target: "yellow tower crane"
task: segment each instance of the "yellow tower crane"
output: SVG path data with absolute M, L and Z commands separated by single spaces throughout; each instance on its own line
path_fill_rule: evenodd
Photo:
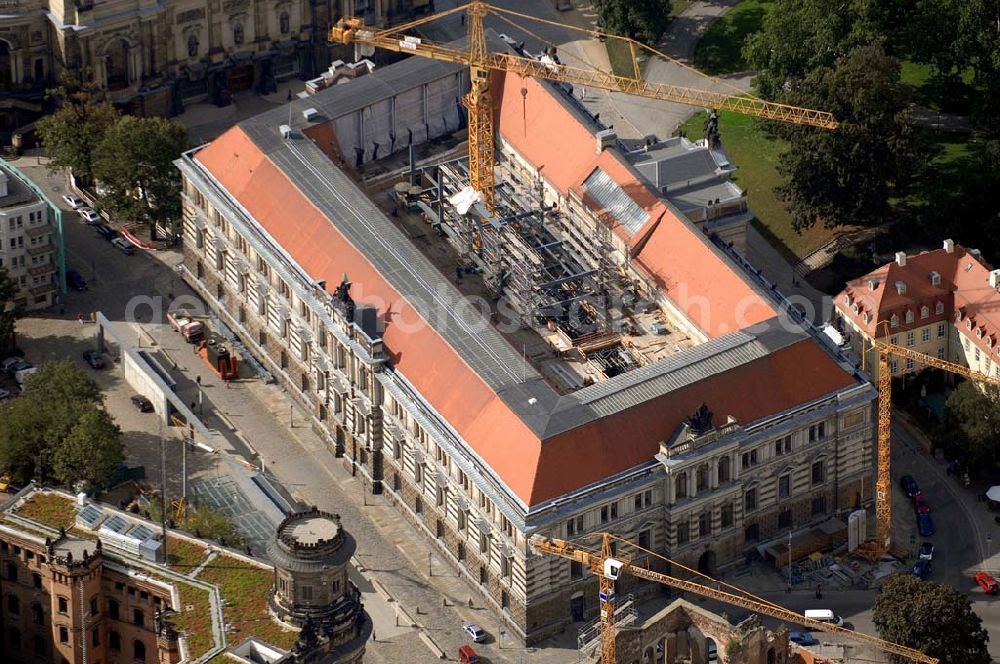
M 496 7 L 477 0 L 464 5 L 383 30 L 370 29 L 357 17 L 342 17 L 329 33 L 330 41 L 345 44 L 356 44 L 466 65 L 470 72 L 470 91 L 463 99 L 469 113 L 469 157 L 470 185 L 482 194 L 484 204 L 490 212 L 495 212 L 493 108 L 489 81 L 491 71 L 512 72 L 525 76 L 613 91 L 659 100 L 732 111 L 751 116 L 791 123 L 834 129 L 839 125 L 830 113 L 762 100 L 742 94 L 728 94 L 667 84 L 646 82 L 641 76 L 636 53 L 643 50 L 669 60 L 668 56 L 633 40 L 565 25 Z M 558 63 L 550 59 L 539 60 L 515 54 L 492 52 L 488 49 L 483 21 L 488 13 L 528 34 L 535 34 L 510 20 L 515 17 L 577 31 L 594 38 L 618 39 L 628 43 L 632 60 L 633 76 L 622 76 L 592 68 Z M 466 12 L 468 32 L 468 50 L 463 50 L 406 34 L 407 30 L 458 12 Z
M 867 541 L 860 552 L 869 559 L 876 560 L 889 550 L 891 542 L 892 507 L 891 449 L 890 445 L 891 431 L 892 373 L 891 366 L 892 358 L 909 359 L 918 364 L 935 368 L 985 384 L 1000 386 L 1000 380 L 956 363 L 930 356 L 912 349 L 876 339 L 879 330 L 883 325 L 889 339 L 889 323 L 883 320 L 876 328 L 876 333 L 872 340 L 872 349 L 878 354 L 878 375 L 877 379 L 878 395 L 877 471 L 876 486 L 876 532 L 875 541 Z
M 904 657 L 921 664 L 937 664 L 939 660 L 914 649 L 828 623 L 814 620 L 750 594 L 737 587 L 716 582 L 729 588 L 723 590 L 655 571 L 631 562 L 626 557 L 612 555 L 611 540 L 632 544 L 607 533 L 597 533 L 602 539 L 601 553 L 595 553 L 578 545 L 564 540 L 533 537 L 530 544 L 538 551 L 562 557 L 580 563 L 600 578 L 600 608 L 602 653 L 601 664 L 616 664 L 615 584 L 618 579 L 626 574 L 743 608 L 764 616 L 826 632 L 837 632 L 857 641 L 869 644 L 887 653 Z M 644 554 L 658 555 L 643 549 Z M 663 558 L 674 565 L 678 564 Z

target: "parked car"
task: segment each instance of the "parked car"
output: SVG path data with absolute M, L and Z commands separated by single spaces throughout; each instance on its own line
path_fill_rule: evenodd
M 934 547 L 933 543 L 929 542 L 923 542 L 920 547 L 919 552 L 919 559 L 931 560 L 933 559 Z
M 94 350 L 88 350 L 83 353 L 83 360 L 93 369 L 102 369 L 106 365 L 102 354 Z
M 4 360 L 0 365 L 0 369 L 2 369 L 4 373 L 10 377 L 14 377 L 17 372 L 30 368 L 33 366 L 22 358 L 18 357 L 12 357 Z
M 95 224 L 95 230 L 99 236 L 109 241 L 113 240 L 118 234 L 116 230 L 104 224 Z
M 920 488 L 912 476 L 908 475 L 903 475 L 900 479 L 900 483 L 901 487 L 908 497 L 912 498 L 919 494 L 920 494 Z
M 101 217 L 92 209 L 88 207 L 84 207 L 77 209 L 77 212 L 86 223 L 91 224 L 95 224 L 100 223 Z
M 996 579 L 986 572 L 977 572 L 974 576 L 975 581 L 983 590 L 987 594 L 993 595 L 1000 592 L 1000 584 L 997 583 Z
M 88 289 L 88 285 L 80 273 L 73 269 L 66 269 L 66 282 L 69 287 L 79 292 L 85 291 Z
M 77 210 L 85 205 L 83 201 L 76 195 L 71 193 L 67 193 L 62 196 L 62 198 L 72 210 Z
M 460 664 L 479 664 L 481 660 L 477 653 L 473 650 L 472 646 L 464 645 L 458 649 L 459 660 Z
M 25 386 L 25 382 L 30 375 L 38 372 L 36 367 L 30 365 L 18 370 L 14 374 L 14 378 L 19 387 L 23 390 Z
M 134 395 L 131 399 L 132 404 L 142 413 L 152 412 L 154 409 L 153 405 L 149 399 L 142 395 Z
M 487 634 L 480 626 L 474 623 L 463 623 L 463 629 L 475 643 L 479 643 L 485 641 Z
M 926 559 L 919 559 L 914 566 L 912 571 L 913 575 L 923 580 L 929 576 L 931 572 L 931 561 Z
M 924 513 L 917 513 L 917 522 L 919 534 L 923 537 L 931 537 L 934 533 L 934 525 L 930 514 Z
M 793 631 L 789 633 L 789 640 L 792 642 L 802 646 L 812 646 L 820 642 L 808 631 Z
M 132 255 L 135 249 L 133 245 L 125 239 L 121 237 L 117 237 L 111 240 L 111 244 L 120 250 L 127 255 Z
M 931 510 L 930 506 L 926 499 L 921 492 L 913 497 L 913 506 L 915 511 L 919 514 L 930 514 Z

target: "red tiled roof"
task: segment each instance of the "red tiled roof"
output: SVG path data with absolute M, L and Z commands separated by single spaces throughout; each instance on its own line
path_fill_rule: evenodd
M 804 339 L 759 359 L 700 381 L 611 416 L 603 418 L 583 428 L 569 431 L 544 442 L 538 463 L 533 494 L 543 499 L 556 497 L 574 488 L 597 482 L 611 474 L 649 462 L 659 450 L 659 443 L 667 438 L 705 402 L 713 412 L 715 424 L 723 424 L 730 415 L 743 425 L 813 400 L 855 384 L 854 378 L 838 366 L 829 355 L 811 339 Z
M 986 341 L 989 337 L 1000 338 L 1000 292 L 989 284 L 990 267 L 962 246 L 955 245 L 951 254 L 942 248 L 907 257 L 904 266 L 894 262 L 883 265 L 864 276 L 849 282 L 834 301 L 838 309 L 853 321 L 870 336 L 885 335 L 887 330 L 896 334 L 939 321 L 955 320 L 956 311 L 961 310 L 963 317 L 962 331 L 987 352 L 991 350 Z M 931 283 L 930 272 L 938 272 L 940 283 L 937 287 Z M 893 315 L 897 316 L 898 326 L 894 328 L 882 323 L 890 323 Z M 921 309 L 924 305 L 928 308 L 929 318 L 921 318 Z M 913 312 L 913 323 L 906 324 L 906 311 Z M 944 304 L 943 314 L 935 314 L 938 301 Z M 897 282 L 905 283 L 905 293 L 898 292 Z M 980 326 L 983 330 L 982 339 L 977 338 L 974 332 Z M 972 330 L 966 329 L 965 320 L 972 320 Z M 872 281 L 879 282 L 874 290 L 869 286 Z M 866 312 L 870 317 L 868 324 L 863 319 Z M 860 308 L 856 315 L 853 310 L 855 303 Z M 850 297 L 850 305 L 844 298 Z
M 721 421 L 729 414 L 746 424 L 851 385 L 855 381 L 811 340 L 800 341 L 728 372 L 711 377 L 619 413 L 541 440 L 460 356 L 430 324 L 415 325 L 421 316 L 288 178 L 237 125 L 197 153 L 195 158 L 312 279 L 338 283 L 345 271 L 354 285 L 351 292 L 359 302 L 382 303 L 380 314 L 388 319 L 383 339 L 393 367 L 400 372 L 525 504 L 534 505 L 649 461 L 658 450 L 658 444 L 703 402 L 707 402 Z M 690 238 L 673 247 L 669 240 L 673 221 L 663 221 L 644 251 L 680 262 L 685 270 L 702 269 L 710 279 L 721 280 L 723 290 L 736 287 L 713 254 L 683 257 Z M 689 237 L 682 225 L 675 232 Z M 714 288 L 707 299 L 720 297 Z
M 536 80 L 509 73 L 495 75 L 499 111 L 498 131 L 503 139 L 538 170 L 543 177 L 564 195 L 572 190 L 604 219 L 610 221 L 593 199 L 584 194 L 582 184 L 599 166 L 634 200 L 650 214 L 649 220 L 631 237 L 614 222 L 615 230 L 631 247 L 636 264 L 658 284 L 665 295 L 709 338 L 715 338 L 766 320 L 776 315 L 775 309 L 749 285 L 740 273 L 713 250 L 708 239 L 699 230 L 683 219 L 650 189 L 647 184 L 611 151 L 596 152 L 596 139 L 589 128 L 555 96 L 556 92 Z

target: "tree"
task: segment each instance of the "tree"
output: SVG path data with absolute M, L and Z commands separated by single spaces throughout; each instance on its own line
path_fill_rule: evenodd
M 890 212 L 890 197 L 902 195 L 925 163 L 909 122 L 907 90 L 899 82 L 900 64 L 876 45 L 855 48 L 831 66 L 820 66 L 786 95 L 786 101 L 794 105 L 828 110 L 840 121 L 839 129 L 831 131 L 793 125 L 776 126 L 775 131 L 790 143 L 780 156 L 778 169 L 786 181 L 775 190 L 792 215 L 795 228 L 801 230 L 820 223 L 829 228 L 841 225 L 871 226 L 883 222 Z
M 956 59 L 974 71 L 974 85 L 982 92 L 976 96 L 973 112 L 978 125 L 985 131 L 993 136 L 1000 137 L 1000 129 L 997 125 L 1000 120 L 1000 3 L 995 0 L 960 0 L 958 12 L 958 38 L 955 43 Z
M 819 67 L 832 67 L 855 46 L 879 42 L 880 37 L 875 31 L 878 21 L 862 21 L 860 6 L 865 0 L 832 3 L 828 0 L 776 0 L 773 8 L 764 19 L 761 31 L 748 37 L 743 49 L 744 59 L 757 73 L 754 84 L 760 97 L 778 100 Z
M 595 4 L 599 23 L 609 33 L 628 37 L 647 44 L 655 45 L 663 35 L 669 23 L 672 9 L 672 0 L 597 0 Z
M 963 381 L 948 397 L 945 408 L 943 429 L 946 433 L 942 443 L 953 454 L 960 457 L 967 467 L 974 469 L 989 469 L 998 461 L 994 443 L 1000 436 L 1000 390 L 992 386 L 980 386 L 972 381 Z
M 186 129 L 178 122 L 161 118 L 141 118 L 125 116 L 108 130 L 99 146 L 94 166 L 96 176 L 108 190 L 104 200 L 108 207 L 123 218 L 145 221 L 151 224 L 167 224 L 179 218 L 181 213 L 180 189 L 181 185 L 180 174 L 172 163 L 188 148 Z
M 121 432 L 108 413 L 102 408 L 91 408 L 84 411 L 79 419 L 59 445 L 53 449 L 51 458 L 54 477 L 60 484 L 69 485 L 76 481 L 83 481 L 94 484 L 104 481 L 114 473 L 118 465 L 124 461 L 124 451 L 120 440 Z
M 919 650 L 946 663 L 961 664 L 988 664 L 991 660 L 987 649 L 988 635 L 981 625 L 982 621 L 973 611 L 969 600 L 963 593 L 948 585 L 931 581 L 922 581 L 911 574 L 897 574 L 888 578 L 876 598 L 873 609 L 873 621 L 881 638 Z M 896 662 L 910 662 L 905 658 L 893 656 Z
M 15 482 L 23 483 L 33 478 L 53 478 L 65 484 L 78 480 L 97 482 L 103 480 L 125 458 L 119 430 L 103 407 L 103 397 L 95 384 L 72 362 L 66 360 L 42 364 L 26 381 L 24 393 L 17 399 L 0 406 L 0 467 L 11 473 Z
M 20 308 L 14 303 L 18 287 L 4 266 L 0 266 L 0 356 L 5 356 L 15 348 L 15 334 L 16 322 L 21 313 Z
M 37 121 L 37 132 L 49 156 L 48 168 L 53 171 L 67 169 L 89 182 L 93 182 L 95 154 L 108 129 L 118 121 L 119 114 L 110 103 L 102 100 L 98 89 L 94 84 L 82 82 L 67 71 L 63 73 L 60 86 L 47 92 L 49 97 L 60 100 L 55 112 Z

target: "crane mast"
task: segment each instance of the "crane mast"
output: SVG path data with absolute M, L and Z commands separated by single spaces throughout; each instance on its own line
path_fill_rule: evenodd
M 606 533 L 595 533 L 603 538 L 600 556 L 564 540 L 533 537 L 531 543 L 536 550 L 579 562 L 600 577 L 601 606 L 602 664 L 615 664 L 615 645 L 616 627 L 612 601 L 606 608 L 605 596 L 614 597 L 615 581 L 624 574 L 669 586 L 687 592 L 749 610 L 764 616 L 822 631 L 835 632 L 850 636 L 854 640 L 867 643 L 889 653 L 901 656 L 919 664 L 938 664 L 939 660 L 914 649 L 869 635 L 811 619 L 778 605 L 679 578 L 643 567 L 611 555 L 610 541 L 613 536 Z
M 771 120 L 835 130 L 838 123 L 831 113 L 767 101 L 741 94 L 735 95 L 663 83 L 651 83 L 642 79 L 636 55 L 638 49 L 653 50 L 628 38 L 634 76 L 623 76 L 591 68 L 559 63 L 549 59 L 540 60 L 516 54 L 489 50 L 484 27 L 484 16 L 493 14 L 510 23 L 509 16 L 534 18 L 474 0 L 466 5 L 427 16 L 393 28 L 374 30 L 367 27 L 356 17 L 342 17 L 329 32 L 329 41 L 345 44 L 362 44 L 382 49 L 465 65 L 469 68 L 470 90 L 463 100 L 469 114 L 469 157 L 470 185 L 482 194 L 484 205 L 491 213 L 495 212 L 493 103 L 490 91 L 490 72 L 498 71 L 628 94 L 652 99 L 730 111 Z M 410 29 L 463 10 L 467 14 L 468 48 L 464 50 L 405 34 Z M 621 38 L 594 31 L 571 28 L 593 37 Z

